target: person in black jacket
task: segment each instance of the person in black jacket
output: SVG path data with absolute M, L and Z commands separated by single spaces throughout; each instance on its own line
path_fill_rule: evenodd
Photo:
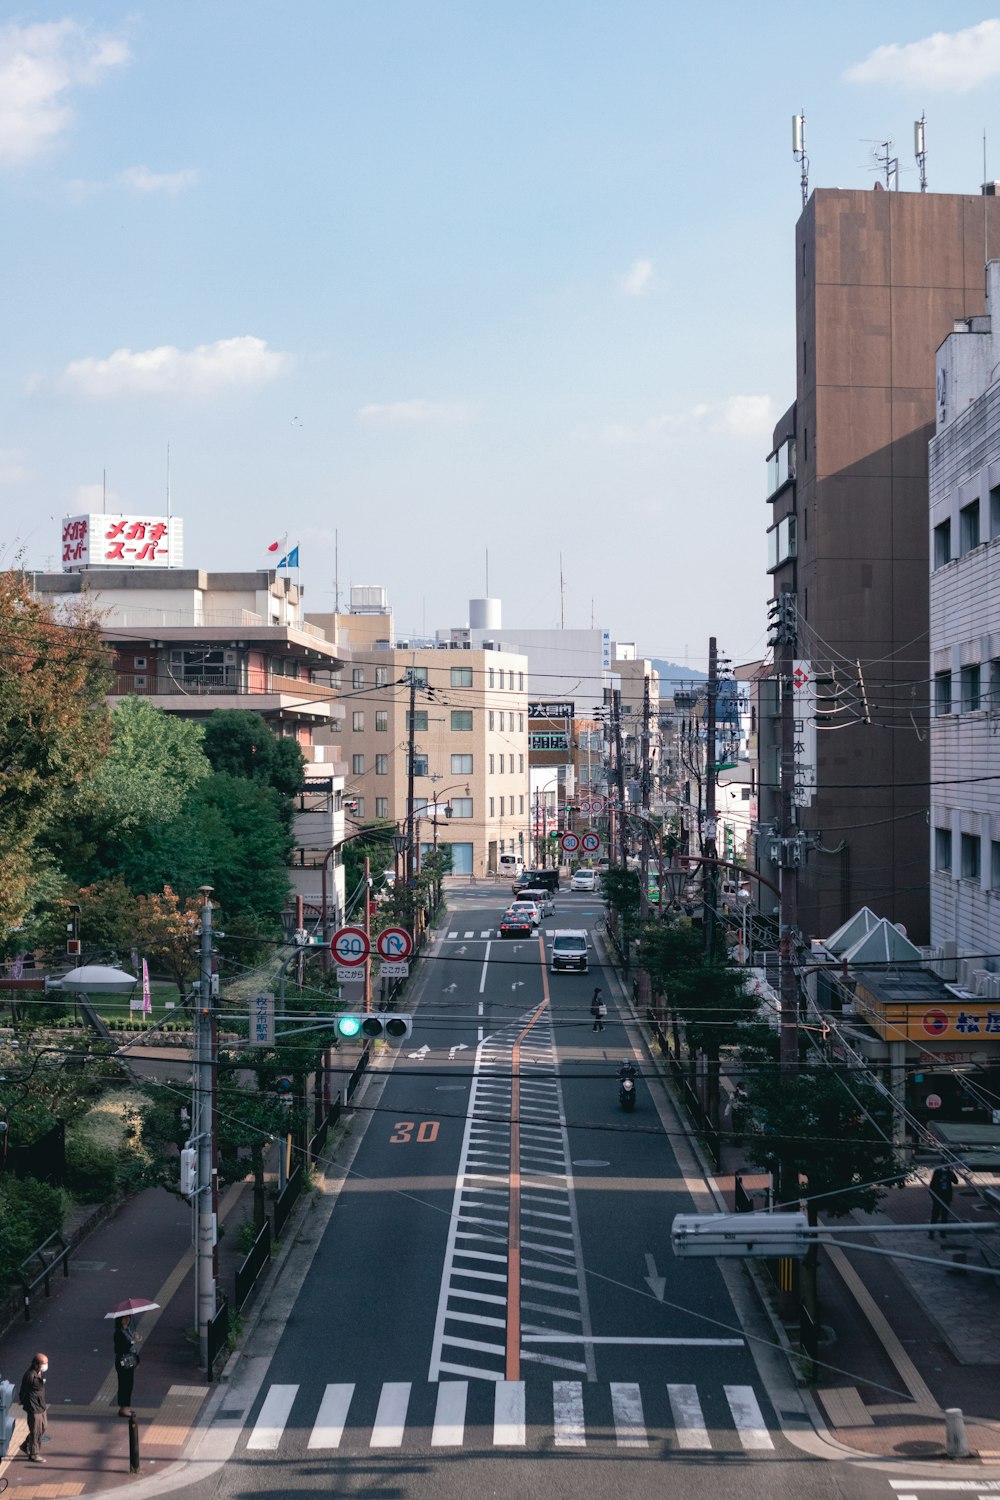
M 134 1415 L 130 1405 L 131 1401 L 136 1367 L 139 1361 L 138 1340 L 132 1320 L 128 1315 L 115 1319 L 114 1330 L 114 1355 L 117 1378 L 117 1397 L 119 1416 L 130 1417 Z
M 954 1189 L 958 1182 L 958 1177 L 949 1165 L 942 1161 L 932 1172 L 929 1187 L 931 1198 L 931 1225 L 947 1224 L 951 1217 L 951 1205 Z M 929 1232 L 929 1237 L 934 1238 L 935 1232 L 932 1228 Z M 943 1229 L 939 1236 L 944 1237 Z
M 21 1380 L 18 1400 L 26 1413 L 28 1425 L 28 1437 L 19 1447 L 31 1462 L 44 1463 L 40 1450 L 47 1424 L 47 1404 L 45 1386 L 45 1377 L 48 1367 L 48 1356 L 43 1353 L 37 1353 Z

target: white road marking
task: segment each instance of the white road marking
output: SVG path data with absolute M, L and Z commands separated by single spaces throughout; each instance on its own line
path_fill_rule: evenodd
M 262 1406 L 257 1422 L 247 1443 L 247 1449 L 273 1451 L 277 1449 L 298 1390 L 299 1385 L 282 1385 L 276 1384 L 271 1386 Z
M 744 1347 L 744 1339 L 706 1338 L 642 1337 L 628 1336 L 600 1336 L 544 1333 L 524 1336 L 523 1342 L 544 1343 L 574 1343 L 596 1345 L 617 1345 L 663 1347 Z M 750 1390 L 750 1387 L 727 1387 L 727 1391 Z
M 748 1450 L 772 1449 L 774 1445 L 767 1431 L 761 1411 L 752 1387 L 725 1385 L 724 1391 L 734 1419 L 742 1446 Z
M 464 933 L 464 938 L 467 939 L 474 938 L 475 934 L 473 930 L 469 930 Z
M 682 1450 L 710 1449 L 711 1445 L 695 1385 L 667 1384 L 667 1390 L 676 1431 L 678 1447 Z
M 496 1383 L 494 1418 L 494 1446 L 525 1446 L 525 1387 L 523 1381 L 509 1381 L 503 1380 Z
M 648 1446 L 640 1389 L 637 1383 L 612 1383 L 610 1387 L 614 1420 L 618 1446 L 622 1448 L 647 1448 Z
M 479 989 L 480 994 L 484 993 L 486 981 L 488 965 L 490 957 L 491 947 L 491 942 L 488 941 L 486 946 Z M 479 1010 L 479 1014 L 483 1015 L 483 1003 L 480 1001 Z
M 468 1388 L 468 1381 L 442 1381 L 438 1387 L 438 1395 L 431 1441 L 432 1446 L 461 1446 L 463 1442 Z
M 334 1449 L 339 1447 L 355 1388 L 355 1384 L 327 1384 L 318 1414 L 307 1445 L 308 1449 Z
M 387 1382 L 383 1384 L 370 1442 L 371 1448 L 385 1448 L 400 1447 L 402 1443 L 411 1386 L 410 1382 Z
M 555 1447 L 581 1447 L 586 1445 L 582 1383 L 575 1381 L 555 1381 L 553 1385 L 553 1414 Z

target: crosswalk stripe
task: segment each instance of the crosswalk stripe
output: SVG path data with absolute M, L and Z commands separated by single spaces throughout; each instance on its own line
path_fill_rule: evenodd
M 494 1446 L 525 1446 L 525 1387 L 523 1381 L 497 1381 L 494 1408 Z
M 581 1447 L 586 1445 L 582 1383 L 578 1381 L 555 1381 L 553 1386 L 554 1442 L 557 1447 Z
M 639 1385 L 634 1383 L 612 1383 L 610 1387 L 614 1420 L 618 1446 L 622 1448 L 648 1448 L 648 1442 Z
M 277 1449 L 298 1390 L 298 1385 L 275 1385 L 270 1387 L 247 1445 L 248 1449 L 273 1451 Z
M 471 930 L 464 932 L 464 939 L 474 938 L 475 933 Z
M 711 1445 L 695 1385 L 685 1384 L 667 1384 L 667 1391 L 676 1431 L 678 1447 L 683 1450 L 710 1449 Z
M 307 1444 L 309 1449 L 334 1449 L 339 1447 L 355 1388 L 353 1384 L 327 1384 L 316 1421 Z
M 431 1441 L 432 1446 L 461 1446 L 463 1442 L 468 1388 L 468 1381 L 443 1381 L 439 1383 L 434 1423 Z
M 402 1443 L 411 1386 L 410 1382 L 385 1382 L 382 1388 L 374 1426 L 370 1437 L 370 1447 L 375 1448 L 401 1447 Z
M 774 1445 L 767 1431 L 763 1416 L 752 1387 L 725 1385 L 724 1390 L 742 1446 L 748 1450 L 773 1449 Z

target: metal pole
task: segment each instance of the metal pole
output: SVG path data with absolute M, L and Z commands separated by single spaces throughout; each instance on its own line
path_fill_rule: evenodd
M 371 964 L 370 949 L 371 923 L 371 898 L 370 857 L 366 855 L 364 861 L 364 931 L 369 943 L 369 951 L 365 959 L 364 968 L 364 1012 L 370 1012 L 372 1008 Z
M 202 896 L 200 946 L 200 977 L 196 1033 L 196 1060 L 193 1118 L 194 1132 L 197 1142 L 196 1229 L 195 1258 L 196 1319 L 198 1333 L 200 1362 L 203 1368 L 208 1368 L 208 1328 L 216 1313 L 216 1290 L 213 1269 L 214 1222 L 212 1208 L 212 1173 L 213 1165 L 212 1132 L 213 1061 L 212 1050 L 212 923 L 211 887 L 204 886 L 199 889 Z
M 405 857 L 406 879 L 411 920 L 410 925 L 412 943 L 416 946 L 416 936 L 414 842 L 415 710 L 416 684 L 415 669 L 411 668 L 408 673 L 409 679 L 409 725 L 408 748 L 407 801 L 407 829 L 408 839 Z
M 709 641 L 706 728 L 705 807 L 705 831 L 702 843 L 702 852 L 712 863 L 704 866 L 704 951 L 710 959 L 714 953 L 715 919 L 718 896 L 718 879 L 716 841 L 716 728 L 718 681 L 717 670 L 717 641 L 713 636 Z

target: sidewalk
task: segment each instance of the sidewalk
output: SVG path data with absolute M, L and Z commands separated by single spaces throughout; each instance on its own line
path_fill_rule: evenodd
M 1000 1355 L 995 1331 L 1000 1324 L 1000 1283 L 992 1276 L 964 1273 L 949 1257 L 967 1246 L 969 1266 L 985 1264 L 970 1235 L 930 1240 L 926 1231 L 914 1232 L 855 1237 L 866 1244 L 936 1259 L 933 1265 L 838 1248 L 821 1249 L 818 1276 L 821 1340 L 817 1383 L 810 1387 L 823 1420 L 837 1440 L 858 1452 L 917 1461 L 941 1455 L 945 1439 L 944 1409 L 957 1406 L 964 1412 L 968 1445 L 984 1462 L 1000 1460 Z M 843 1224 L 921 1224 L 929 1220 L 928 1168 L 902 1188 L 889 1188 L 874 1214 L 853 1213 Z M 735 1179 L 738 1174 L 755 1207 L 763 1208 L 768 1176 L 743 1167 L 745 1158 L 741 1147 L 723 1143 L 721 1167 L 714 1177 L 730 1208 L 735 1211 Z M 955 1219 L 988 1223 L 996 1214 L 981 1208 L 975 1190 L 959 1187 L 953 1205 Z M 772 1305 L 778 1304 L 762 1266 L 756 1272 Z M 790 1343 L 797 1348 L 798 1323 L 786 1325 Z M 824 1221 L 835 1234 L 838 1221 Z
M 146 1297 L 161 1304 L 161 1310 L 136 1319 L 142 1342 L 132 1402 L 140 1426 L 141 1475 L 152 1474 L 178 1457 L 211 1388 L 197 1363 L 190 1208 L 164 1189 L 148 1189 L 128 1201 L 82 1243 L 71 1259 L 69 1278 L 53 1277 L 51 1298 L 33 1297 L 30 1323 L 18 1322 L 7 1331 L 0 1346 L 0 1378 L 11 1380 L 16 1391 L 35 1351 L 45 1351 L 50 1361 L 47 1383 L 49 1434 L 44 1449 L 45 1467 L 29 1464 L 16 1450 L 28 1431 L 20 1406 L 12 1408 L 17 1424 L 6 1460 L 0 1461 L 0 1471 L 19 1500 L 51 1500 L 124 1484 L 137 1477 L 129 1474 L 128 1421 L 118 1417 L 112 1347 L 114 1324 L 103 1315 L 128 1297 Z M 235 1267 L 244 1258 L 236 1243 L 236 1230 L 250 1214 L 252 1185 L 244 1182 L 228 1190 L 220 1202 L 220 1224 L 229 1230 L 219 1243 L 220 1287 L 231 1292 Z

